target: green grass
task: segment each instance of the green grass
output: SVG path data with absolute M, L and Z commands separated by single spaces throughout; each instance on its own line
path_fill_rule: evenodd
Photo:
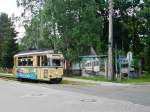
M 97 84 L 84 82 L 76 81 L 65 80 L 61 80 L 63 81 L 59 84 L 61 84 L 74 85 L 87 86 L 93 86 Z
M 106 80 L 104 76 L 82 76 L 74 77 L 74 78 L 87 80 L 100 81 L 110 82 L 119 83 L 124 83 L 139 84 L 150 84 L 150 73 L 147 73 L 143 75 L 138 78 L 130 79 L 126 79 L 119 81 L 118 80 L 110 81 Z
M 0 73 L 0 78 L 7 79 L 16 80 L 15 76 L 13 74 L 7 73 Z
M 130 79 L 128 79 L 120 81 L 115 81 L 118 82 L 125 83 L 138 84 L 150 84 L 150 73 L 147 73 L 143 75 L 138 78 Z
M 99 81 L 106 81 L 105 77 L 103 76 L 78 76 L 73 78 L 82 79 L 88 80 Z

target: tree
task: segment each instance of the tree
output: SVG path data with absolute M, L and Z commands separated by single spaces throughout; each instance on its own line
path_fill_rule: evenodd
M 144 55 L 145 65 L 148 67 L 146 67 L 147 69 L 145 70 L 150 70 L 150 34 L 149 36 L 150 32 L 150 6 L 149 8 L 150 4 L 150 0 L 143 0 L 142 6 L 140 12 L 139 11 L 138 15 L 140 18 L 140 20 L 142 23 L 140 31 L 141 31 L 140 34 L 140 35 L 142 39 L 143 45 L 144 43 L 144 48 L 142 49 L 144 49 L 142 53 L 141 53 L 143 57 Z
M 26 42 L 30 42 L 27 39 L 27 35 L 29 34 L 30 36 L 29 40 L 36 38 L 40 39 L 38 35 L 35 37 L 34 33 L 38 34 L 38 31 L 43 33 L 42 34 L 43 40 L 47 40 L 45 41 L 40 41 L 40 43 L 46 42 L 48 41 L 52 44 L 48 46 L 55 48 L 53 49 L 58 49 L 62 51 L 68 61 L 72 62 L 77 60 L 80 55 L 90 54 L 89 53 L 91 47 L 92 47 L 96 50 L 99 55 L 101 51 L 105 52 L 104 51 L 101 45 L 103 43 L 101 39 L 102 35 L 103 23 L 102 17 L 98 16 L 97 15 L 97 10 L 99 10 L 99 4 L 96 3 L 95 0 L 84 1 L 76 0 L 71 0 L 73 1 L 67 0 L 45 0 L 42 10 L 40 10 L 38 15 L 33 17 L 29 26 L 26 31 L 26 35 L 23 39 L 27 40 L 27 41 L 23 42 L 28 46 Z M 42 31 L 36 30 L 37 28 L 36 24 L 32 24 L 35 20 L 39 26 L 38 28 L 44 30 Z M 39 18 L 39 22 L 38 19 L 34 19 L 38 17 Z
M 4 13 L 1 13 L 0 16 L 0 35 L 1 33 L 0 39 L 1 37 L 0 42 L 0 46 L 1 44 L 0 48 L 1 52 L 0 59 L 0 66 L 2 67 L 6 67 L 11 68 L 13 65 L 13 57 L 15 53 L 16 55 L 17 49 L 17 45 L 15 37 L 17 36 L 17 33 L 13 27 L 13 23 L 11 21 L 9 17 L 8 19 L 8 15 Z
M 108 38 L 108 1 L 104 0 L 44 0 L 38 0 L 40 1 L 32 0 L 18 0 L 18 2 L 23 8 L 24 6 L 25 11 L 32 13 L 32 18 L 30 24 L 26 24 L 26 34 L 22 41 L 22 45 L 29 46 L 34 48 L 51 47 L 62 51 L 66 59 L 71 63 L 77 61 L 80 55 L 86 55 L 90 53 L 90 48 L 94 48 L 97 54 L 107 54 Z M 113 16 L 114 20 L 114 45 L 117 44 L 117 49 L 122 51 L 126 53 L 130 50 L 133 50 L 134 55 L 145 54 L 147 58 L 144 60 L 148 60 L 149 56 L 149 35 L 148 37 L 149 29 L 149 12 L 145 10 L 149 10 L 149 0 L 114 0 L 114 12 Z M 29 43 L 31 39 L 35 44 Z M 145 49 L 145 52 L 142 51 Z
M 23 17 L 27 17 L 29 19 L 27 15 L 29 14 L 29 15 L 33 17 L 34 16 L 39 14 L 39 11 L 43 4 L 45 0 L 16 0 L 18 8 L 19 7 L 23 7 L 24 10 L 22 14 Z

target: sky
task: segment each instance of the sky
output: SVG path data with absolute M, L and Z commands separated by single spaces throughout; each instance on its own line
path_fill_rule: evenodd
M 17 9 L 17 5 L 16 0 L 0 0 L 0 12 L 2 12 L 7 13 L 9 17 L 11 17 L 13 13 L 15 16 L 20 16 L 21 15 L 21 11 L 18 7 Z M 20 23 L 16 23 L 16 30 L 19 32 L 18 37 L 19 38 L 21 38 L 23 36 L 24 32 L 24 28 L 20 26 L 19 27 Z
M 0 12 L 5 12 L 6 13 L 11 17 L 12 14 L 14 13 L 16 16 L 20 14 L 21 12 L 18 10 L 16 0 L 0 0 Z

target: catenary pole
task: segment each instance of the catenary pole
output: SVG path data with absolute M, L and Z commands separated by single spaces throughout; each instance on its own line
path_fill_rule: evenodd
M 113 78 L 113 0 L 108 0 L 109 4 L 109 32 L 108 47 L 108 80 L 112 80 Z

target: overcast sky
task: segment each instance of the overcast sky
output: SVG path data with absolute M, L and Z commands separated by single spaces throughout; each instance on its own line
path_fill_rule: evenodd
M 0 12 L 3 12 L 8 14 L 10 18 L 12 15 L 13 14 L 16 16 L 20 16 L 21 12 L 21 11 L 18 7 L 17 9 L 17 5 L 16 0 L 0 0 Z M 16 30 L 19 32 L 20 32 L 18 36 L 19 38 L 23 36 L 24 32 L 24 28 L 22 27 L 20 27 L 16 26 Z M 21 23 L 16 23 L 19 24 Z
M 16 16 L 20 14 L 21 12 L 18 10 L 16 0 L 0 0 L 0 12 L 4 12 L 8 14 L 10 16 L 14 13 Z

